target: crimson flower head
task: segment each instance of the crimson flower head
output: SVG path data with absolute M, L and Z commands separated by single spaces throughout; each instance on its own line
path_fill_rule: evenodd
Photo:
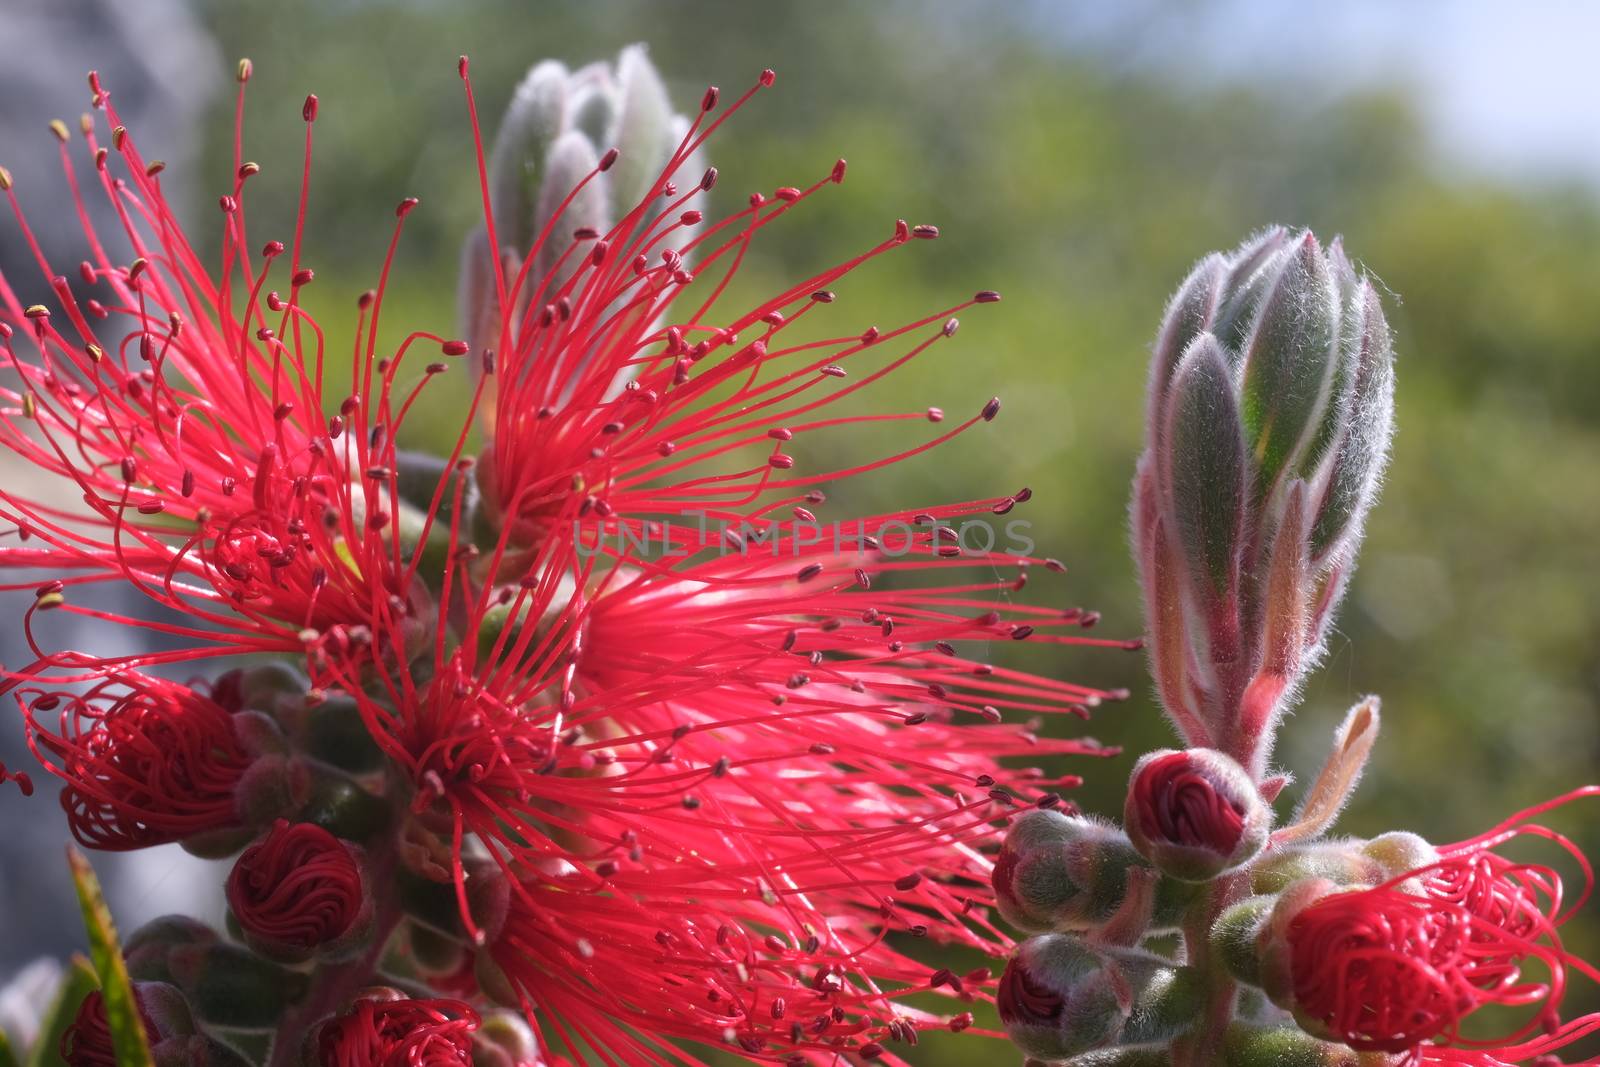
M 472 1035 L 479 1025 L 479 1016 L 464 1002 L 440 999 L 408 999 L 398 994 L 376 994 L 360 997 L 348 1012 L 322 1024 L 316 1040 L 318 1067 L 472 1067 Z
M 1438 861 L 1372 888 L 1343 890 L 1326 881 L 1301 882 L 1285 891 L 1259 936 L 1264 985 L 1269 994 L 1311 1031 L 1359 1050 L 1410 1054 L 1425 1062 L 1503 1063 L 1551 1054 L 1595 1027 L 1593 1016 L 1562 1023 L 1558 1013 L 1570 970 L 1600 978 L 1594 967 L 1564 951 L 1558 928 L 1588 900 L 1590 885 L 1571 905 L 1563 902 L 1561 877 L 1553 868 L 1507 860 L 1492 849 L 1515 836 L 1529 835 L 1557 841 L 1590 873 L 1577 848 L 1540 826 L 1519 824 L 1531 815 L 1588 791 L 1581 791 L 1524 813 L 1482 837 L 1440 849 Z M 1525 1025 L 1494 1041 L 1467 1038 L 1460 1027 L 1466 1017 L 1490 1003 L 1533 1010 Z M 1528 961 L 1538 962 L 1534 975 L 1524 974 Z
M 18 695 L 28 717 L 30 746 L 46 768 L 66 783 L 60 798 L 74 836 L 87 847 L 117 851 L 132 850 L 237 828 L 242 823 L 235 792 L 255 759 L 235 732 L 235 714 L 198 689 L 134 672 L 112 673 L 82 694 L 24 688 Z M 52 730 L 43 717 L 53 714 L 57 725 Z
M 322 827 L 309 823 L 290 823 L 280 818 L 263 838 L 244 850 L 236 860 L 225 887 L 229 907 L 249 940 L 267 949 L 303 954 L 347 936 L 361 917 L 365 901 L 361 867 L 347 846 Z
M 1143 756 L 1132 773 L 1125 811 L 1125 828 L 1136 849 L 1165 872 L 1187 881 L 1206 882 L 1251 860 L 1265 846 L 1272 813 L 1247 773 L 1227 755 L 1210 749 L 1191 749 L 1183 751 L 1161 750 Z

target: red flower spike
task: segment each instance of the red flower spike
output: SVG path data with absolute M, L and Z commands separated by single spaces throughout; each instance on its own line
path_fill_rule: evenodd
M 25 689 L 17 694 L 27 719 L 29 745 L 46 769 L 66 784 L 60 796 L 74 836 L 86 847 L 116 851 L 137 849 L 240 826 L 234 791 L 252 760 L 235 736 L 232 714 L 204 694 L 177 683 L 129 672 L 113 673 L 82 694 Z M 55 731 L 40 721 L 43 715 L 60 709 Z
M 280 818 L 263 838 L 245 850 L 237 859 L 225 885 L 228 905 L 247 936 L 262 945 L 297 950 L 313 950 L 343 937 L 355 926 L 363 908 L 364 894 L 361 868 L 347 846 L 321 827 L 308 823 L 291 824 Z
M 347 1013 L 322 1024 L 316 1039 L 318 1067 L 472 1067 L 472 1034 L 479 1028 L 479 1016 L 464 1002 L 440 999 L 406 999 L 395 993 L 392 1000 L 376 995 L 361 998 Z

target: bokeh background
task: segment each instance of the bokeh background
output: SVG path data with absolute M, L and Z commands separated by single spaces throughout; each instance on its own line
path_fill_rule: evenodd
M 1041 551 L 1066 560 L 1071 574 L 1040 592 L 1099 609 L 1108 634 L 1136 636 L 1141 624 L 1125 529 L 1127 489 L 1139 443 L 1145 356 L 1166 297 L 1197 257 L 1275 221 L 1335 234 L 1384 282 L 1399 354 L 1399 431 L 1391 473 L 1325 665 L 1283 733 L 1279 762 L 1306 780 L 1316 772 L 1334 722 L 1360 694 L 1381 693 L 1386 720 L 1374 764 L 1341 828 L 1365 836 L 1401 825 L 1443 842 L 1473 835 L 1521 807 L 1597 778 L 1600 744 L 1600 112 L 1587 45 L 1600 30 L 1600 12 L 1580 3 L 1438 5 L 1218 3 L 743 2 L 289 0 L 135 4 L 0 0 L 0 53 L 32 55 L 31 87 L 0 79 L 3 163 L 55 154 L 45 121 L 83 109 L 83 67 L 125 65 L 149 87 L 145 153 L 194 161 L 185 184 L 200 233 L 215 232 L 214 198 L 229 181 L 233 59 L 255 60 L 245 153 L 267 169 L 252 185 L 253 232 L 290 222 L 305 91 L 322 98 L 308 255 L 329 334 L 349 337 L 354 296 L 374 280 L 398 198 L 418 195 L 390 304 L 396 330 L 422 322 L 450 332 L 457 248 L 477 211 L 471 140 L 454 59 L 465 51 L 489 122 L 529 64 L 546 56 L 581 64 L 643 40 L 685 109 L 709 82 L 733 92 L 771 65 L 780 79 L 711 146 L 724 197 L 813 179 L 847 156 L 849 180 L 760 241 L 739 286 L 748 294 L 875 242 L 900 217 L 941 226 L 940 241 L 878 262 L 839 289 L 862 324 L 899 322 L 992 286 L 1006 299 L 970 313 L 959 336 L 905 373 L 876 403 L 969 410 L 1000 394 L 1003 416 L 953 445 L 843 492 L 881 508 L 1034 489 L 1025 513 Z M 1087 730 L 1129 755 L 1080 763 L 1085 809 L 1117 812 L 1132 755 L 1169 740 L 1136 654 L 1002 649 L 1031 668 L 1132 691 L 1131 700 L 1099 709 Z M 39 856 L 8 854 L 0 884 L 0 980 L 34 953 L 72 946 L 70 903 L 46 892 L 60 834 L 45 806 L 0 790 L 0 819 Z M 183 858 L 165 851 L 123 877 L 118 902 L 131 921 L 185 906 Z M 117 6 L 137 43 L 131 59 L 95 56 L 91 37 L 38 31 L 78 8 L 103 22 Z M 1551 820 L 1600 855 L 1600 820 L 1591 801 Z M 918 1049 L 918 1063 L 974 1064 L 974 1045 L 934 1041 Z M 1600 957 L 1600 907 L 1572 924 L 1572 949 Z M 0 255 L 15 270 L 15 230 L 0 227 Z M 49 216 L 49 191 L 28 189 L 30 213 Z M 1600 1009 L 1600 996 L 1580 982 L 1572 1006 Z

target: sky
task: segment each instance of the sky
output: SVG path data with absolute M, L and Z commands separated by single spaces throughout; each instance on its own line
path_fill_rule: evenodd
M 1112 5 L 1033 0 L 1031 17 L 1048 27 L 1067 49 L 1091 49 L 1104 60 L 1131 68 L 1155 67 L 1178 79 L 1273 82 L 1314 99 L 1378 85 L 1410 86 L 1442 156 L 1453 163 L 1504 176 L 1561 181 L 1578 177 L 1600 188 L 1600 4 L 1580 0 L 1525 0 L 1515 3 L 1492 0 L 1340 0 L 1323 4 L 1274 0 L 1120 0 Z

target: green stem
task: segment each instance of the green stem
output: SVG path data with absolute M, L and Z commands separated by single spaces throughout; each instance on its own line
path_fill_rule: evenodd
M 1205 975 L 1207 995 L 1200 1019 L 1192 1031 L 1173 1042 L 1173 1067 L 1214 1067 L 1222 1061 L 1227 1031 L 1234 1017 L 1239 986 L 1211 950 L 1210 930 L 1223 911 L 1249 894 L 1248 874 L 1240 872 L 1213 881 L 1191 907 L 1183 925 L 1186 962 Z

